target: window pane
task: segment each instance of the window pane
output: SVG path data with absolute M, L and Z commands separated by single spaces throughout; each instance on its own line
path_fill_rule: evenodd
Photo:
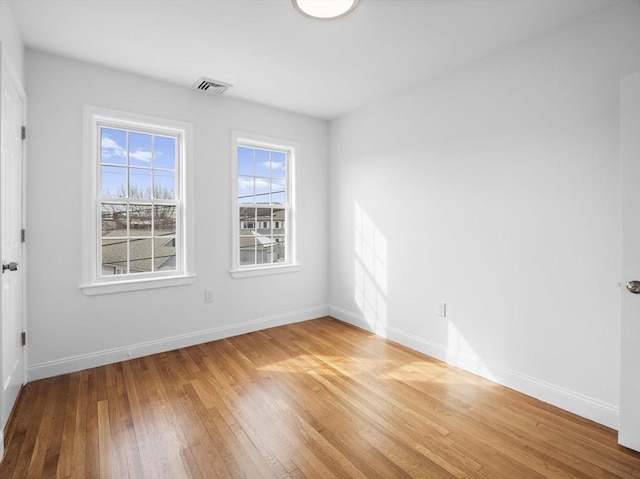
M 127 206 L 122 204 L 117 204 L 103 203 L 101 209 L 102 237 L 127 237 Z
M 151 198 L 152 171 L 148 169 L 129 168 L 129 198 L 139 199 L 143 198 L 146 199 Z
M 139 273 L 152 271 L 152 248 L 153 240 L 149 239 L 132 239 L 130 242 L 130 273 Z
M 151 167 L 152 147 L 152 135 L 133 132 L 129 132 L 129 165 L 134 166 L 140 166 Z
M 269 177 L 270 173 L 270 152 L 266 150 L 255 149 L 255 175 Z
M 102 240 L 102 276 L 106 275 L 127 274 L 127 240 L 125 239 L 115 240 L 111 239 L 109 240 Z
M 152 233 L 152 216 L 151 218 L 152 207 L 147 205 L 131 205 L 129 214 L 130 220 L 130 236 L 150 236 Z
M 173 172 L 154 170 L 154 198 L 159 199 L 175 199 L 175 173 Z
M 240 233 L 242 235 L 248 234 L 255 229 L 256 213 L 256 209 L 248 207 L 240 207 L 239 211 Z
M 256 264 L 267 264 L 271 263 L 271 251 L 270 247 L 265 247 L 258 243 L 256 250 Z
M 276 227 L 276 229 L 285 229 L 285 222 L 286 210 L 282 208 L 273 208 L 272 216 L 274 223 L 274 227 Z
M 271 204 L 279 204 L 284 205 L 286 202 L 286 185 L 284 179 L 273 179 L 271 182 Z
M 169 238 L 156 239 L 154 240 L 155 248 L 154 254 L 155 268 L 156 271 L 165 271 L 176 270 L 176 241 L 175 237 L 167 237 Z
M 126 196 L 126 168 L 121 167 L 101 166 L 101 194 L 104 197 L 119 198 Z
M 253 195 L 254 191 L 254 181 L 252 177 L 242 176 L 238 178 L 238 199 L 239 203 L 254 203 L 255 199 Z
M 245 175 L 254 176 L 254 168 L 253 149 L 245 147 L 238 147 L 238 175 Z
M 154 136 L 154 168 L 161 168 L 174 170 L 176 162 L 176 138 L 159 136 Z
M 256 241 L 255 237 L 251 236 L 242 236 L 239 238 L 240 244 L 240 265 L 252 265 L 256 263 Z
M 274 236 L 273 255 L 273 263 L 282 262 L 286 261 L 285 248 L 285 236 Z
M 273 237 L 267 234 L 266 235 L 256 234 L 256 264 L 263 264 L 272 263 L 273 251 L 275 244 Z
M 286 174 L 286 154 L 282 152 L 271 152 L 271 161 L 270 165 L 271 169 L 271 177 L 275 177 L 284 178 Z
M 126 131 L 107 128 L 101 128 L 101 163 L 119 164 L 126 165 L 127 138 Z
M 160 205 L 156 205 L 154 208 L 154 221 L 155 229 L 154 236 L 160 236 L 175 235 L 176 231 L 176 206 Z
M 272 213 L 272 209 L 268 207 L 263 207 L 259 208 L 256 208 L 256 216 L 259 222 L 260 221 L 270 221 L 271 219 Z
M 255 197 L 256 195 L 255 203 L 269 203 L 270 201 L 269 192 L 270 194 L 270 185 L 268 179 L 260 178 L 255 178 Z

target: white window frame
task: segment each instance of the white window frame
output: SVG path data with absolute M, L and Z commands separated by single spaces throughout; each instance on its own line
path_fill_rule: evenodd
M 83 185 L 82 207 L 83 211 L 83 273 L 80 288 L 85 295 L 94 295 L 190 284 L 195 280 L 193 253 L 192 178 L 190 165 L 192 138 L 192 125 L 188 123 L 90 106 L 85 106 L 84 111 L 84 134 Z M 177 136 L 179 144 L 179 159 L 176 166 L 177 197 L 176 252 L 176 270 L 149 273 L 121 274 L 106 276 L 101 276 L 101 216 L 99 196 L 100 154 L 101 149 L 99 132 L 101 126 L 148 132 L 153 134 Z
M 231 216 L 232 220 L 231 263 L 230 275 L 234 278 L 243 278 L 301 271 L 302 266 L 299 260 L 300 255 L 299 246 L 297 242 L 297 228 L 299 213 L 297 206 L 297 196 L 296 192 L 298 165 L 298 159 L 300 148 L 299 143 L 293 141 L 263 136 L 250 133 L 233 131 L 231 145 L 232 151 L 230 156 L 232 160 L 230 169 L 231 177 L 232 211 Z M 239 250 L 240 230 L 239 205 L 237 196 L 238 182 L 238 146 L 281 151 L 286 152 L 287 156 L 287 212 L 285 236 L 286 252 L 286 262 L 250 265 L 240 265 L 240 254 Z

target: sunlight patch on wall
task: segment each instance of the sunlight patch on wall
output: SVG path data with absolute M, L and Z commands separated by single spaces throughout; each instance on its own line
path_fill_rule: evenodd
M 354 209 L 354 237 L 355 241 L 354 248 L 356 255 L 354 271 L 355 301 L 370 327 L 377 334 L 384 336 L 388 315 L 387 305 L 388 283 L 388 256 L 387 239 L 357 202 Z

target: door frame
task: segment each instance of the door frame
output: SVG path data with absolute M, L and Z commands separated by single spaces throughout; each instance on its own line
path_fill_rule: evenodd
M 27 95 L 20 78 L 17 74 L 2 42 L 0 42 L 0 92 L 4 81 L 11 82 L 22 102 L 22 125 L 27 126 Z M 27 267 L 26 242 L 22 242 L 21 247 L 22 293 L 21 323 L 22 331 L 27 332 L 27 303 L 26 299 Z M 22 170 L 22 199 L 21 212 L 22 228 L 26 230 L 26 191 L 27 183 L 26 179 L 27 163 L 27 142 L 23 139 L 21 152 Z M 27 346 L 22 347 L 23 386 L 28 381 L 27 370 Z M 4 457 L 4 430 L 7 424 L 0 424 L 0 463 Z M 4 338 L 0 329 L 0 373 L 4 365 L 4 354 L 2 350 Z M 0 328 L 4 327 L 4 321 L 1 304 L 2 298 L 0 294 Z M 0 155 L 4 142 L 2 135 L 2 130 L 0 127 Z M 5 399 L 0 392 L 0 409 L 4 403 Z M 2 107 L 0 94 L 0 112 Z M 0 113 L 0 123 L 3 121 Z
M 640 279 L 640 107 L 640 72 L 620 78 L 620 150 L 621 184 L 621 309 L 620 332 L 621 336 L 620 349 L 620 385 L 618 441 L 623 446 L 640 451 L 640 295 L 630 293 L 626 288 L 626 282 Z

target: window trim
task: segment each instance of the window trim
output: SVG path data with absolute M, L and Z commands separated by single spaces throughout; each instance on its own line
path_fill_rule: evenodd
M 233 130 L 232 134 L 230 162 L 231 203 L 232 207 L 231 218 L 231 256 L 230 275 L 234 278 L 242 278 L 294 272 L 300 271 L 302 267 L 300 260 L 300 250 L 297 239 L 298 235 L 298 219 L 300 214 L 298 206 L 296 186 L 298 182 L 298 158 L 300 154 L 300 146 L 298 142 Z M 240 266 L 239 241 L 240 237 L 239 226 L 239 205 L 237 197 L 238 193 L 238 146 L 243 146 L 278 150 L 287 152 L 287 192 L 288 210 L 286 231 L 287 243 L 286 263 L 247 265 Z
M 191 169 L 189 162 L 191 155 L 193 131 L 192 124 L 178 121 L 91 106 L 84 106 L 83 136 L 84 152 L 82 172 L 83 187 L 82 198 L 83 221 L 82 226 L 82 279 L 79 287 L 85 295 L 95 295 L 189 284 L 195 280 L 193 249 L 194 244 L 192 200 L 193 194 Z M 156 133 L 176 135 L 180 137 L 180 164 L 176 170 L 176 175 L 181 198 L 178 206 L 181 220 L 176 236 L 181 244 L 181 257 L 177 259 L 176 271 L 136 275 L 117 275 L 100 278 L 98 271 L 98 260 L 100 253 L 98 226 L 98 175 L 99 127 L 105 123 L 125 129 L 148 130 Z

